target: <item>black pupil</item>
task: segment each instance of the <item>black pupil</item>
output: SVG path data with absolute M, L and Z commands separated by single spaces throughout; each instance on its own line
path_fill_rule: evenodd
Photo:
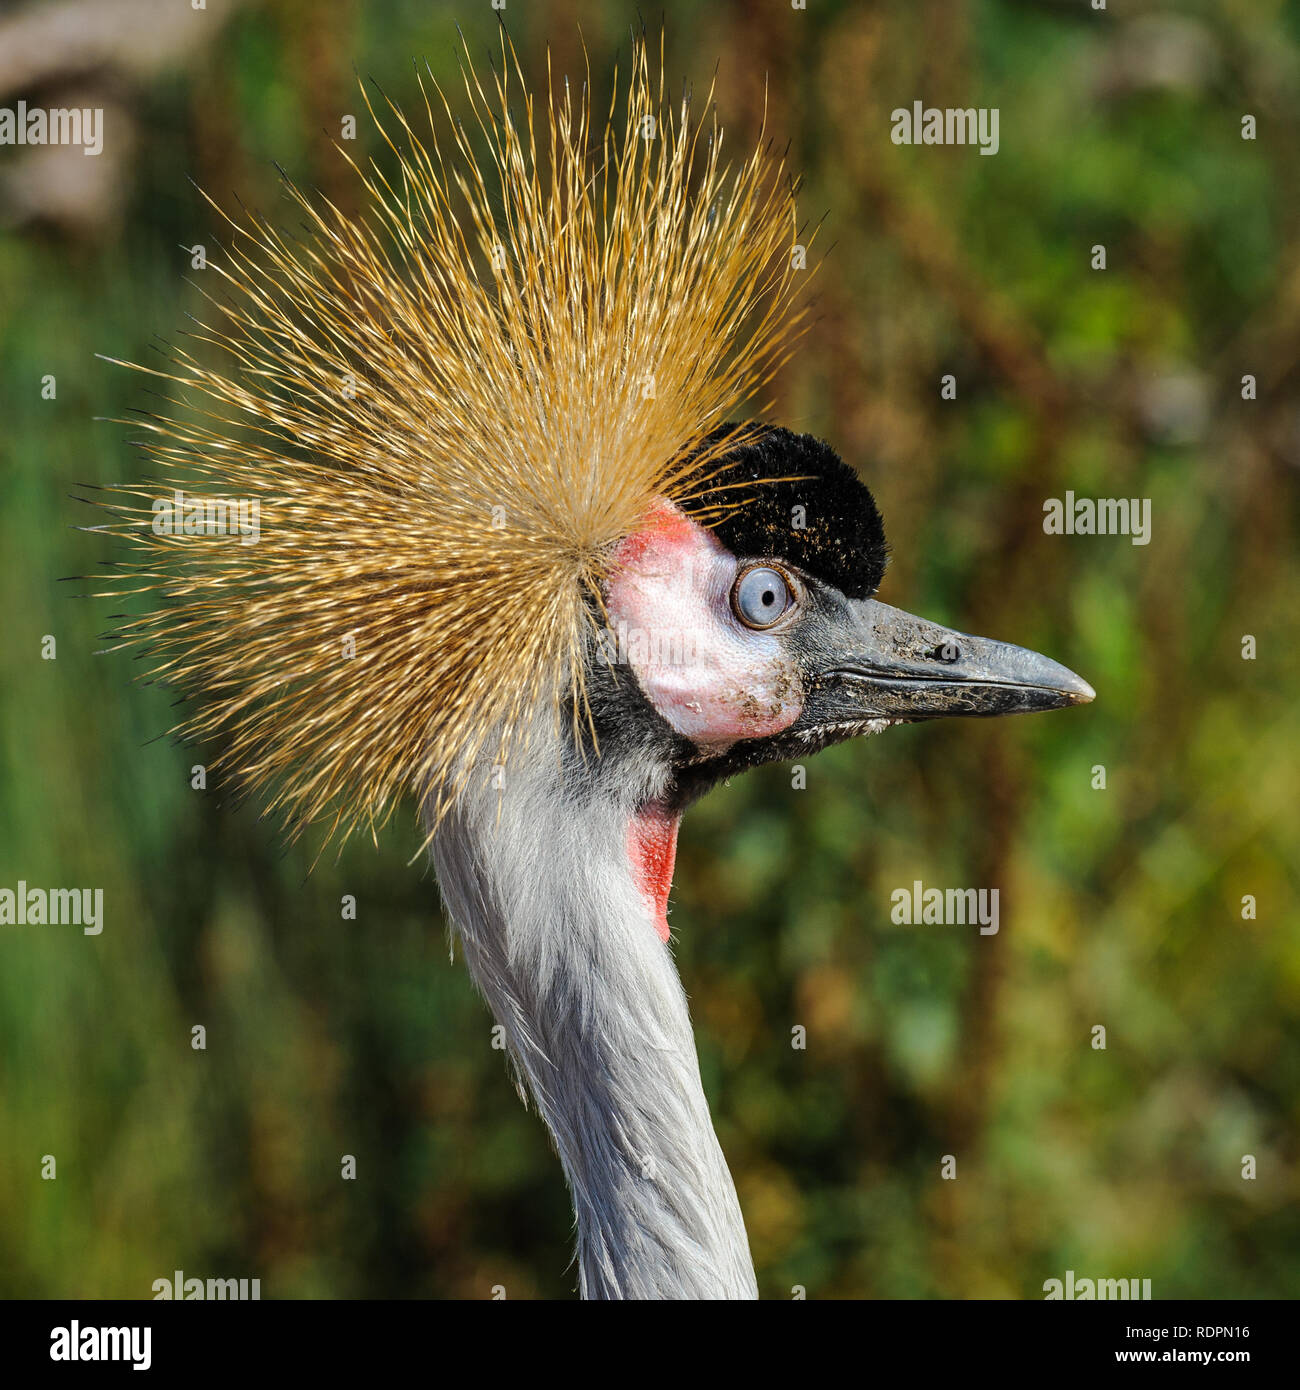
M 761 601 L 764 606 L 770 606 L 776 602 L 776 595 L 773 590 L 768 589 L 763 592 Z

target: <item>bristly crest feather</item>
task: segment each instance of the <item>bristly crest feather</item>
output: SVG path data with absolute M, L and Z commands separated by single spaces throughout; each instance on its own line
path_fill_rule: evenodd
M 549 86 L 540 140 L 514 49 L 502 34 L 502 65 L 486 89 L 466 57 L 463 75 L 472 134 L 431 77 L 419 79 L 428 127 L 419 134 L 394 102 L 367 98 L 392 164 L 350 162 L 364 190 L 366 213 L 356 218 L 288 183 L 288 197 L 307 222 L 304 238 L 291 241 L 263 217 L 226 218 L 233 238 L 206 321 L 191 335 L 220 366 L 173 345 L 159 377 L 169 409 L 144 416 L 143 449 L 160 476 L 108 490 L 115 519 L 103 528 L 132 546 L 112 595 L 144 594 L 149 612 L 124 619 L 115 645 L 140 648 L 152 675 L 196 699 L 177 734 L 222 742 L 215 766 L 269 792 L 267 807 L 295 831 L 317 820 L 344 831 L 383 823 L 404 791 L 417 784 L 447 802 L 470 767 L 507 763 L 540 708 L 583 711 L 582 660 L 614 545 L 639 525 L 656 495 L 682 498 L 701 465 L 726 452 L 726 440 L 683 460 L 770 377 L 802 330 L 805 310 L 796 308 L 794 188 L 764 137 L 737 170 L 724 164 L 717 120 L 664 103 L 662 39 L 656 75 L 643 38 L 635 44 L 621 123 L 616 92 L 601 136 L 593 135 L 589 80 L 576 101 L 569 83 Z M 261 538 L 155 533 L 152 503 L 178 489 L 197 498 L 255 499 Z

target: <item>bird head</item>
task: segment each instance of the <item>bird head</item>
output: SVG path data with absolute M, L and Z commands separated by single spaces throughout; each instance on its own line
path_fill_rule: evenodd
M 1072 671 L 1045 656 L 1012 644 L 959 632 L 878 601 L 888 556 L 881 516 L 869 489 L 826 443 L 776 426 L 716 430 L 700 447 L 708 462 L 683 477 L 675 500 L 661 495 L 614 551 L 599 606 L 604 625 L 588 648 L 583 685 L 587 721 L 572 721 L 573 738 L 585 747 L 569 772 L 628 813 L 628 855 L 660 937 L 668 937 L 667 910 L 678 824 L 684 808 L 720 781 L 767 762 L 808 756 L 830 745 L 906 723 L 952 716 L 982 717 L 1055 709 L 1092 701 L 1095 691 Z
M 369 214 L 354 218 L 287 184 L 306 229 L 294 240 L 263 219 L 227 220 L 233 245 L 194 337 L 219 365 L 177 345 L 149 372 L 168 407 L 135 420 L 156 477 L 107 489 L 100 499 L 126 552 L 106 593 L 133 603 L 115 637 L 147 657 L 148 672 L 192 698 L 177 733 L 221 745 L 209 769 L 261 790 L 289 827 L 377 828 L 411 789 L 434 824 L 469 786 L 537 758 L 533 731 L 547 721 L 584 748 L 582 777 L 650 788 L 642 799 L 673 813 L 731 772 L 911 720 L 1049 708 L 1092 698 L 1085 683 L 1045 658 L 910 617 L 875 600 L 887 558 L 880 513 L 858 476 L 819 440 L 766 425 L 718 425 L 761 390 L 808 324 L 801 295 L 808 242 L 782 162 L 763 139 L 737 167 L 723 163 L 721 128 L 667 102 L 643 40 L 634 46 L 623 120 L 596 125 L 588 84 L 547 93 L 548 142 L 518 123 L 512 95 L 524 79 L 504 37 L 501 63 L 486 91 L 467 62 L 466 99 L 493 157 L 485 164 L 433 78 L 424 89 L 427 132 L 387 100 L 375 119 L 398 173 L 354 165 Z M 234 505 L 261 518 L 255 538 L 210 525 Z M 641 760 L 628 780 L 627 749 Z
M 609 626 L 591 654 L 592 688 L 599 692 L 596 736 L 614 742 L 635 726 L 635 713 L 652 716 L 660 755 L 672 770 L 666 803 L 678 810 L 722 778 L 769 761 L 807 755 L 835 743 L 900 724 L 951 716 L 991 716 L 1059 708 L 1092 700 L 1089 684 L 1055 661 L 1015 645 L 961 633 L 882 603 L 876 597 L 888 560 L 882 520 L 870 491 L 830 447 L 810 435 L 767 426 L 709 470 L 682 503 L 659 499 L 642 525 L 618 547 L 605 593 Z M 706 525 L 701 519 L 726 504 L 724 519 Z

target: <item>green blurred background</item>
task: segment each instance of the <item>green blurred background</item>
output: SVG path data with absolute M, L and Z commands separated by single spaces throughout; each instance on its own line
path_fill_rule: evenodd
M 858 2 L 666 4 L 668 77 L 709 83 L 738 151 L 756 132 L 766 85 L 773 129 L 805 176 L 802 210 L 826 218 L 817 323 L 777 383 L 780 422 L 827 436 L 876 490 L 895 554 L 881 597 L 948 624 L 1046 650 L 1093 681 L 1097 704 L 1048 718 L 916 726 L 820 755 L 798 793 L 783 765 L 735 781 L 689 812 L 683 828 L 672 924 L 718 1130 L 735 1175 L 765 1296 L 1036 1297 L 1053 1276 L 1150 1277 L 1156 1297 L 1294 1295 L 1300 1287 L 1296 772 L 1300 307 L 1300 7 L 1264 0 L 1209 4 Z M 208 0 L 63 0 L 31 10 L 0 4 L 0 104 L 104 105 L 106 153 L 0 149 L 0 379 L 3 383 L 0 885 L 101 885 L 108 925 L 95 939 L 63 927 L 0 927 L 0 1294 L 143 1297 L 170 1272 L 261 1278 L 263 1297 L 572 1295 L 570 1205 L 543 1127 L 519 1105 L 463 967 L 449 962 L 435 884 L 418 862 L 413 809 L 383 837 L 317 864 L 311 838 L 291 848 L 247 806 L 188 787 L 193 754 L 170 744 L 168 695 L 135 683 L 129 658 L 93 656 L 110 605 L 73 597 L 107 554 L 71 491 L 136 474 L 126 430 L 93 420 L 149 404 L 139 379 L 93 355 L 142 360 L 201 306 L 185 249 L 218 232 L 187 175 L 229 207 L 285 208 L 272 161 L 348 206 L 356 189 L 329 142 L 348 112 L 371 148 L 356 74 L 410 101 L 415 57 L 453 78 L 457 23 L 477 57 L 496 42 L 490 4 Z M 625 3 L 512 3 L 505 15 L 528 72 L 580 71 L 584 35 L 600 102 L 637 10 Z M 889 893 L 914 881 L 1001 888 L 1001 932 L 892 925 Z M 1001 151 L 891 145 L 889 111 L 914 102 L 1001 109 Z M 1042 502 L 1065 493 L 1152 499 L 1152 541 L 1043 535 Z

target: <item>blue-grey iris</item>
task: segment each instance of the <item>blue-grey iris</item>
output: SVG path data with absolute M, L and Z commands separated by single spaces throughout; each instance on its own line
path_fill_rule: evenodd
M 737 580 L 732 590 L 732 604 L 737 617 L 749 627 L 758 629 L 771 627 L 788 611 L 793 599 L 788 580 L 778 571 L 769 567 L 756 566 L 744 571 Z

